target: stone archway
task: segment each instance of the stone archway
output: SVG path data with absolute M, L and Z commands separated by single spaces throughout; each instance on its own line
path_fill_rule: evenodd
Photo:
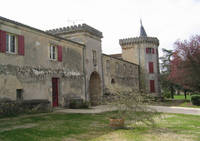
M 89 86 L 89 92 L 90 102 L 92 106 L 95 106 L 99 104 L 100 103 L 101 95 L 101 80 L 99 74 L 97 72 L 93 72 L 90 77 Z

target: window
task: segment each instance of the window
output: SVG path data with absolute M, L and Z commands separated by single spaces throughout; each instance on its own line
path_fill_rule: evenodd
M 7 33 L 6 34 L 6 52 L 11 53 L 16 53 L 17 47 L 17 36 L 13 34 Z
M 51 44 L 49 49 L 50 51 L 50 59 L 53 60 L 57 60 L 57 47 L 56 46 Z
M 124 74 L 127 70 L 125 69 L 127 69 L 126 64 L 123 64 L 123 68 Z
M 118 62 L 116 62 L 115 65 L 115 71 L 116 73 L 120 73 L 120 67 Z
M 134 69 L 131 65 L 130 67 L 130 75 L 133 75 L 134 73 Z
M 150 80 L 150 91 L 151 93 L 155 92 L 155 84 L 154 80 Z
M 108 60 L 106 60 L 106 69 L 107 75 L 110 71 L 110 61 Z
M 154 48 L 146 48 L 146 53 L 149 54 L 154 54 Z
M 23 100 L 23 90 L 21 89 L 17 89 L 16 92 L 16 100 L 19 101 Z
M 92 51 L 93 55 L 93 65 L 96 66 L 97 64 L 97 55 L 95 50 Z
M 54 45 L 55 44 L 50 44 L 49 49 L 49 54 L 50 60 L 53 60 L 62 62 L 62 46 Z
M 0 52 L 3 53 L 7 53 L 16 54 L 24 56 L 25 54 L 25 49 L 24 36 L 22 35 L 17 35 L 10 33 L 9 33 L 5 31 L 0 30 Z
M 112 77 L 111 82 L 111 84 L 115 84 L 115 81 Z
M 154 73 L 154 69 L 153 62 L 149 62 L 149 73 Z

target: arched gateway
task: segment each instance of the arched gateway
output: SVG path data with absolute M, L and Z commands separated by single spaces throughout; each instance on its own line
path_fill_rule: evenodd
M 89 86 L 89 93 L 90 101 L 92 106 L 95 106 L 99 104 L 101 96 L 101 80 L 99 74 L 97 72 L 93 72 L 90 77 Z

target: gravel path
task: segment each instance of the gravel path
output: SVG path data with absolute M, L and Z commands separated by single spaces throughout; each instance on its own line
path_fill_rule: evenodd
M 200 108 L 192 108 L 178 107 L 174 107 L 160 106 L 149 106 L 152 108 L 158 111 L 158 112 L 169 113 L 173 113 L 184 114 L 199 115 L 200 115 Z
M 176 107 L 160 106 L 148 106 L 151 108 L 156 110 L 157 112 L 170 113 L 187 114 L 196 115 L 200 115 L 200 108 L 190 108 L 180 107 Z M 110 111 L 116 110 L 116 108 L 115 107 L 109 108 L 109 107 L 105 105 L 103 105 L 99 106 L 93 107 L 89 109 L 58 109 L 53 112 L 57 113 L 61 113 L 59 112 L 66 113 L 100 113 Z

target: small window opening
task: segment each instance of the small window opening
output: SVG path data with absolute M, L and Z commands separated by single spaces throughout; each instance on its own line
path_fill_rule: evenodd
M 22 101 L 23 99 L 23 90 L 21 89 L 17 89 L 16 92 L 16 100 L 18 101 Z
M 113 79 L 111 79 L 111 84 L 115 84 L 115 80 Z

